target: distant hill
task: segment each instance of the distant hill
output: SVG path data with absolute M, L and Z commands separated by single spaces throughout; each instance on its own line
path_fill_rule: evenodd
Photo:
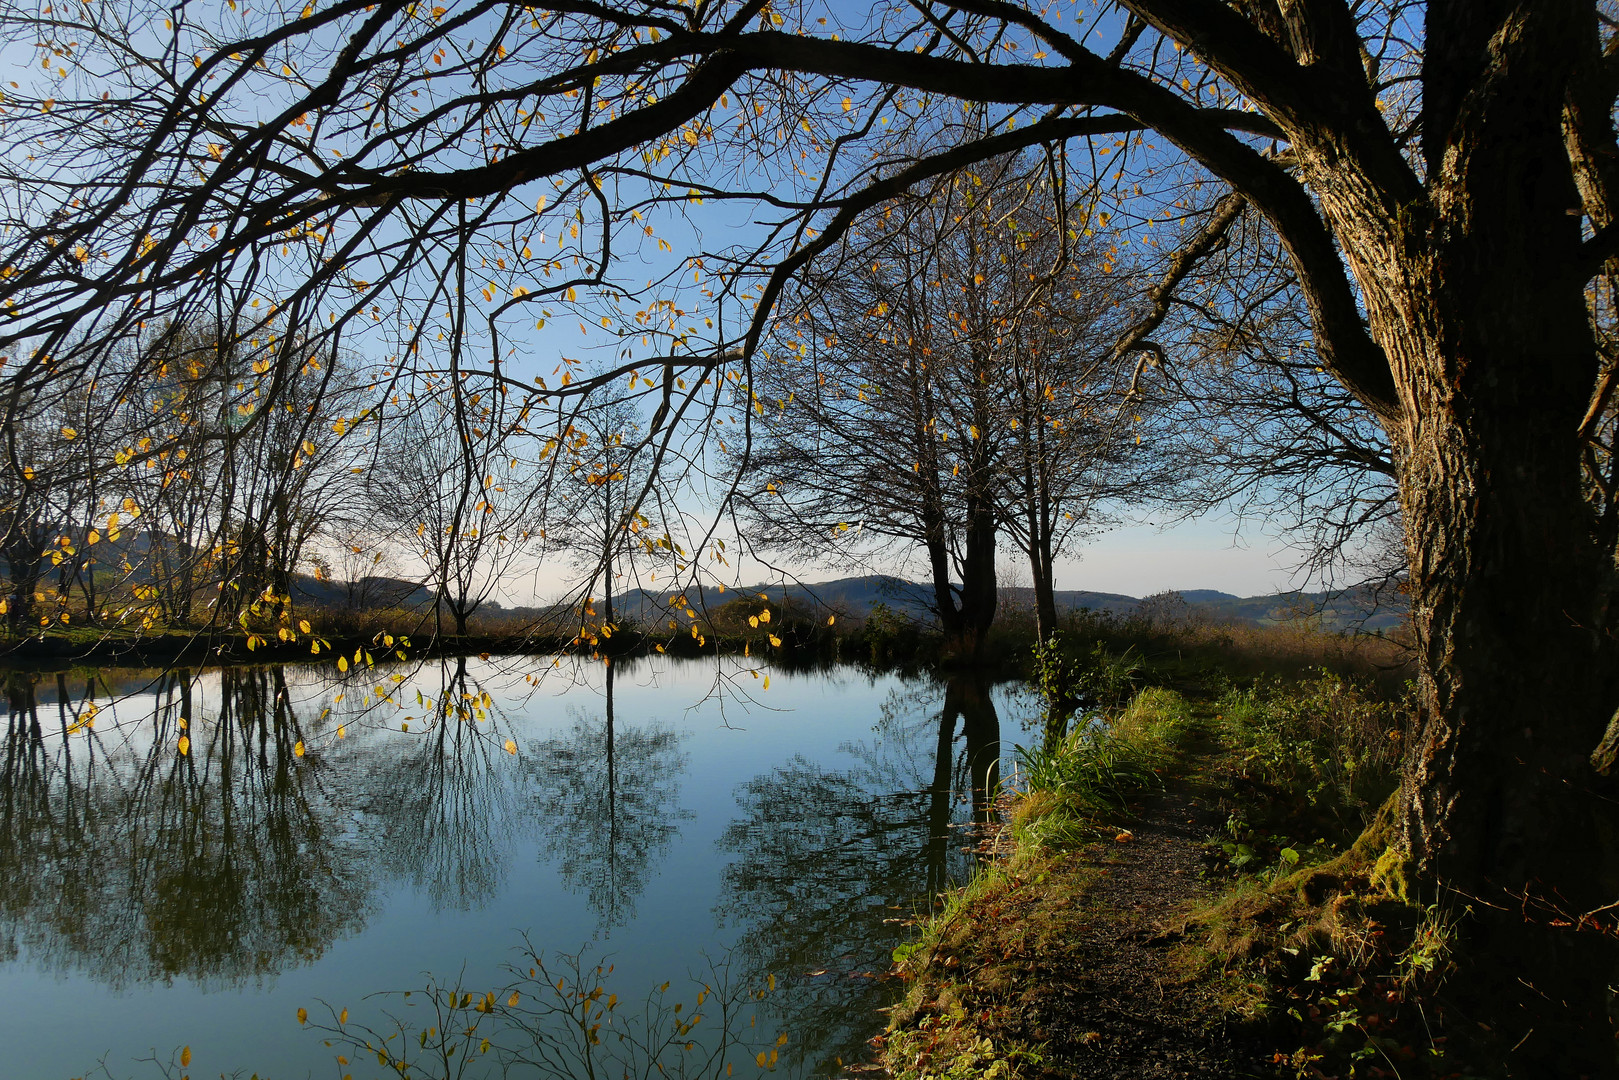
M 1212 619 L 1263 626 L 1279 625 L 1302 618 L 1319 619 L 1323 630 L 1387 630 L 1402 624 L 1406 617 L 1406 606 L 1363 588 L 1340 593 L 1295 591 L 1243 598 L 1218 590 L 1189 590 L 1142 599 L 1128 595 L 1084 590 L 1058 590 L 1055 599 L 1060 610 L 1086 609 L 1126 616 L 1145 608 L 1159 614 L 1172 615 L 1177 607 Z M 920 621 L 931 621 L 931 587 L 889 575 L 868 575 L 815 583 L 759 585 L 721 590 L 717 588 L 691 589 L 679 594 L 639 589 L 614 599 L 616 616 L 653 624 L 669 617 L 671 597 L 680 594 L 695 609 L 714 609 L 743 596 L 766 594 L 773 600 L 794 602 L 849 618 L 864 619 L 878 602 L 886 605 L 893 613 Z M 999 590 L 1003 604 L 1033 606 L 1033 590 L 1025 587 Z
M 1365 587 L 1339 593 L 1297 591 L 1244 598 L 1231 597 L 1197 604 L 1216 614 L 1237 621 L 1269 626 L 1304 618 L 1319 618 L 1323 630 L 1359 629 L 1367 631 L 1390 630 L 1403 624 L 1409 613 L 1403 597 L 1377 593 Z
M 739 588 L 697 587 L 677 593 L 639 589 L 615 598 L 615 614 L 622 618 L 635 619 L 644 623 L 657 623 L 670 616 L 672 597 L 683 596 L 694 609 L 715 609 L 743 597 L 755 597 L 762 593 L 774 601 L 784 601 L 845 617 L 864 619 L 876 604 L 882 603 L 898 614 L 921 621 L 931 620 L 929 587 L 887 575 L 867 575 L 818 583 L 756 585 Z
M 420 583 L 390 576 L 366 576 L 353 583 L 318 578 L 301 573 L 294 575 L 292 586 L 296 600 L 303 600 L 325 608 L 344 609 L 352 602 L 356 608 L 402 608 L 410 610 L 424 610 L 431 607 L 435 593 Z
M 420 583 L 392 576 L 367 576 L 354 583 L 323 579 L 302 572 L 293 574 L 292 587 L 296 601 L 336 609 L 347 608 L 351 603 L 358 608 L 400 608 L 423 610 L 431 606 L 435 593 Z M 117 539 L 101 536 L 93 550 L 96 580 L 110 585 L 144 585 L 153 582 L 150 532 L 142 528 L 128 528 Z M 78 546 L 86 546 L 85 530 L 76 528 L 68 531 Z

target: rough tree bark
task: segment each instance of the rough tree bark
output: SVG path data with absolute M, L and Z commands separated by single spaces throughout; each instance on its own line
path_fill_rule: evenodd
M 1541 1075 L 1615 1075 L 1615 1051 L 1606 991 L 1614 973 L 1613 925 L 1586 918 L 1616 896 L 1613 787 L 1588 764 L 1615 701 L 1615 648 L 1603 600 L 1611 567 L 1595 543 L 1580 483 L 1579 429 L 1598 369 L 1583 289 L 1579 194 L 1568 166 L 1561 125 L 1565 92 L 1594 27 L 1588 5 L 1530 4 L 1431 2 L 1422 101 L 1426 182 L 1407 181 L 1345 114 L 1331 131 L 1297 131 L 1299 165 L 1360 285 L 1372 337 L 1388 359 L 1393 400 L 1370 394 L 1396 450 L 1410 568 L 1409 585 L 1423 664 L 1421 710 L 1404 776 L 1404 809 L 1411 854 L 1436 900 L 1471 907 L 1468 975 L 1452 985 L 1474 1001 L 1516 1007 L 1514 1063 L 1537 1062 Z M 1295 53 L 1331 67 L 1330 21 L 1305 46 L 1291 25 Z
M 1191 0 L 1126 0 L 1126 6 L 1165 34 L 1188 44 L 1276 123 L 1291 147 L 1287 159 L 1265 159 L 1142 86 L 1121 87 L 1124 106 L 1229 181 L 1275 224 L 1298 269 L 1322 352 L 1334 372 L 1383 422 L 1395 451 L 1407 540 L 1413 616 L 1423 663 L 1421 703 L 1403 783 L 1403 808 L 1411 857 L 1430 898 L 1471 909 L 1463 949 L 1470 971 L 1451 985 L 1502 1023 L 1513 1067 L 1558 1076 L 1619 1076 L 1608 1000 L 1619 934 L 1604 909 L 1616 895 L 1614 790 L 1590 762 L 1619 693 L 1609 610 L 1614 553 L 1599 546 L 1580 480 L 1581 434 L 1599 369 L 1584 286 L 1616 246 L 1605 207 L 1614 157 L 1612 60 L 1597 47 L 1597 15 L 1591 3 L 1433 0 L 1427 4 L 1420 102 L 1421 175 L 1388 129 L 1351 8 L 1337 0 L 1228 6 Z M 1596 67 L 1607 93 L 1597 108 L 1580 97 Z M 1599 230 L 1582 239 L 1583 215 Z

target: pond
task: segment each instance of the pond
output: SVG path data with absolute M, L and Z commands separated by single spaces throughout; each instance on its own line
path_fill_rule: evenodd
M 513 657 L 384 664 L 362 656 L 341 674 L 331 664 L 164 673 L 10 676 L 0 801 L 0 980 L 7 1075 L 15 1080 L 251 1075 L 267 1078 L 413 1076 L 643 1075 L 835 1075 L 880 1026 L 891 953 L 936 892 L 971 873 L 971 832 L 1027 704 L 1011 689 L 836 668 L 807 674 L 763 669 L 747 659 L 602 663 Z

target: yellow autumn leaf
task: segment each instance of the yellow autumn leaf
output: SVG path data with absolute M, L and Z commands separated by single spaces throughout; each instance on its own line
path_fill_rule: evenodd
M 340 656 L 338 659 L 338 667 L 340 672 L 347 672 L 349 665 L 347 658 Z
M 348 1017 L 348 1011 L 345 1006 L 341 1011 L 339 1015 L 339 1024 L 346 1024 Z
M 177 746 L 178 752 L 181 756 L 185 756 L 189 753 L 190 741 L 188 736 L 183 735 L 179 738 Z
M 307 1010 L 301 1006 L 297 1011 L 297 1018 L 300 1025 L 307 1023 Z
M 514 740 L 508 739 L 505 743 L 505 750 L 510 754 L 516 755 L 518 748 Z
M 305 745 L 302 740 L 298 740 L 295 744 L 293 752 L 295 757 L 302 758 L 305 754 Z
M 189 1067 L 191 1060 L 191 1047 L 185 1046 L 182 1050 L 180 1057 L 180 1064 L 184 1067 Z
M 692 146 L 697 146 L 700 140 L 698 133 L 694 130 L 688 128 L 683 133 L 683 137 L 686 143 Z
M 513 991 L 507 1001 L 507 1007 L 516 1008 L 520 1000 L 520 995 L 518 991 Z

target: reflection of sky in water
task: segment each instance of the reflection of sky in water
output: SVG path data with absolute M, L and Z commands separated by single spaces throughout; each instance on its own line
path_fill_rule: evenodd
M 610 761 L 603 668 L 542 660 L 353 667 L 341 683 L 330 666 L 207 673 L 192 681 L 111 673 L 89 724 L 84 680 L 43 677 L 31 712 L 14 692 L 0 779 L 0 987 L 9 1012 L 8 1076 L 28 1080 L 82 1075 L 105 1053 L 114 1076 L 147 1075 L 133 1062 L 150 1048 L 192 1047 L 194 1076 L 244 1069 L 283 1078 L 328 1073 L 334 1053 L 297 1028 L 294 1011 L 322 999 L 362 1012 L 366 993 L 422 986 L 424 973 L 494 987 L 524 932 L 540 950 L 611 954 L 614 990 L 634 1000 L 665 979 L 681 980 L 729 949 L 749 975 L 779 974 L 781 1023 L 819 1035 L 832 1054 L 840 1022 L 871 1020 L 872 980 L 919 896 L 967 867 L 961 836 L 938 825 L 968 818 L 965 729 L 981 744 L 996 712 L 952 692 L 951 734 L 940 740 L 945 687 L 842 669 L 815 674 L 772 673 L 769 688 L 736 663 L 632 663 L 616 671 Z M 1013 740 L 1021 729 L 1004 694 L 996 693 L 1002 735 Z

